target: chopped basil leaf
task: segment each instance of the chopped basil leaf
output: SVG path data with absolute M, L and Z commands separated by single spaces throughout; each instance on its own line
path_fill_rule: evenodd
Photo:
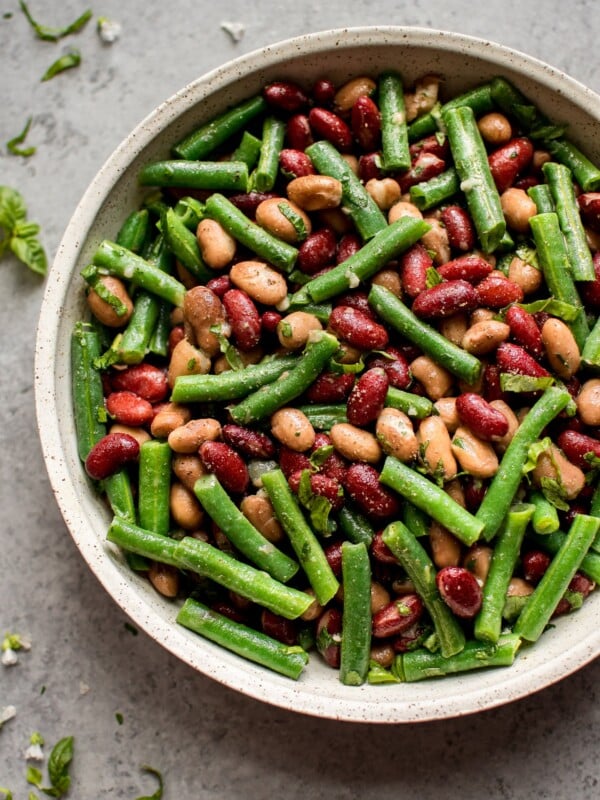
M 563 301 L 550 297 L 534 301 L 528 304 L 518 304 L 525 310 L 532 314 L 541 311 L 545 311 L 553 316 L 557 317 L 566 322 L 570 322 L 576 319 L 580 312 L 578 307 Z
M 502 391 L 519 392 L 533 392 L 543 390 L 554 384 L 554 380 L 551 376 L 545 377 L 537 377 L 507 373 L 500 373 L 500 384 Z
M 367 683 L 375 685 L 390 683 L 396 683 L 400 682 L 400 678 L 374 660 L 370 660 L 367 676 Z
M 92 11 L 88 9 L 79 17 L 75 21 L 64 27 L 58 28 L 46 26 L 34 20 L 25 2 L 20 0 L 20 7 L 37 36 L 39 38 L 46 41 L 58 41 L 59 39 L 76 32 L 82 29 L 92 16 Z
M 287 202 L 282 202 L 277 206 L 282 215 L 291 223 L 295 231 L 299 241 L 303 241 L 307 237 L 308 233 L 304 220 Z
M 442 278 L 434 267 L 429 267 L 426 272 L 426 288 L 428 289 L 433 287 L 437 285 L 442 282 Z
M 547 477 L 543 477 L 541 480 L 541 489 L 544 496 L 548 501 L 559 510 L 567 512 L 570 507 L 566 499 L 566 492 L 562 481 Z
M 67 70 L 78 66 L 81 62 L 81 56 L 78 50 L 72 49 L 52 63 L 41 78 L 41 82 L 47 81 L 59 74 Z
M 32 121 L 32 117 L 29 117 L 22 131 L 7 142 L 6 147 L 11 154 L 27 158 L 36 153 L 36 146 L 31 146 L 23 148 L 19 146 L 24 142 L 28 134 Z
M 28 766 L 26 772 L 26 781 L 30 784 L 36 786 L 36 788 L 41 789 L 42 787 L 42 782 L 43 778 L 42 773 L 38 768 L 32 766 Z
M 145 796 L 137 798 L 136 800 L 160 800 L 163 796 L 163 781 L 161 773 L 157 770 L 150 766 L 144 764 L 141 769 L 155 776 L 157 780 L 159 785 L 156 791 L 150 796 Z
M 310 459 L 311 466 L 317 469 L 331 456 L 334 451 L 333 445 L 325 445 L 320 447 L 311 454 Z

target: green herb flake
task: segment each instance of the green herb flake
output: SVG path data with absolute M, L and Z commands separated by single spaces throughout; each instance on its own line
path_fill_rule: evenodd
M 11 154 L 27 158 L 35 154 L 36 150 L 36 146 L 22 147 L 19 146 L 25 141 L 30 129 L 32 121 L 32 117 L 29 117 L 22 131 L 6 143 L 6 147 Z
M 392 671 L 385 668 L 377 662 L 373 660 L 370 660 L 367 676 L 367 683 L 373 685 L 377 685 L 400 682 L 399 677 L 392 673 Z
M 39 789 L 42 789 L 42 783 L 43 779 L 42 772 L 37 768 L 32 766 L 28 766 L 26 772 L 26 781 L 30 784 L 35 786 Z
M 47 259 L 44 250 L 37 237 L 39 226 L 27 221 L 27 210 L 22 195 L 16 190 L 7 186 L 0 186 L 0 259 L 8 248 L 16 257 L 20 261 L 37 274 L 45 275 L 47 271 Z
M 6 788 L 0 787 L 0 793 L 4 799 L 5 800 L 13 800 L 13 796 L 12 791 Z
M 136 636 L 137 636 L 139 632 L 137 628 L 130 623 L 125 621 L 124 626 L 125 630 L 127 630 L 131 635 Z
M 542 391 L 554 384 L 555 380 L 551 376 L 547 377 L 537 377 L 508 373 L 500 373 L 500 384 L 502 391 L 519 393 L 523 392 L 526 393 L 538 391 Z
M 67 70 L 78 66 L 81 62 L 81 55 L 79 51 L 75 49 L 71 49 L 66 53 L 51 64 L 41 78 L 41 82 L 47 81 L 53 78 L 59 74 Z
M 292 225 L 297 235 L 298 241 L 302 241 L 307 238 L 308 232 L 305 222 L 301 215 L 297 212 L 286 202 L 282 202 L 277 205 L 280 212 Z
M 115 714 L 115 718 L 118 724 L 121 725 L 123 724 L 124 720 L 123 714 L 119 712 L 116 712 Z
M 159 785 L 156 791 L 150 796 L 145 796 L 136 798 L 136 800 L 161 800 L 163 796 L 163 779 L 161 773 L 153 767 L 144 764 L 141 768 L 142 770 L 151 774 L 156 777 Z
M 37 37 L 45 41 L 50 41 L 55 42 L 64 37 L 77 32 L 81 30 L 92 17 L 92 11 L 89 9 L 84 12 L 73 22 L 61 28 L 47 26 L 37 22 L 32 16 L 26 3 L 22 0 L 20 0 L 20 7 Z
M 438 272 L 434 267 L 429 267 L 426 272 L 426 289 L 432 288 L 442 282 L 442 278 Z
M 333 445 L 323 445 L 315 450 L 310 457 L 310 463 L 313 468 L 317 469 L 322 466 L 329 457 L 333 454 L 334 450 Z

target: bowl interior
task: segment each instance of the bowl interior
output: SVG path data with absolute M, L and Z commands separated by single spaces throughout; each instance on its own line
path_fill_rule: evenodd
M 36 392 L 39 429 L 49 477 L 66 524 L 87 563 L 113 598 L 142 629 L 189 665 L 232 688 L 269 703 L 308 714 L 344 720 L 394 722 L 436 719 L 474 712 L 517 699 L 554 682 L 584 665 L 600 652 L 600 630 L 597 625 L 600 598 L 592 597 L 578 613 L 558 622 L 537 645 L 522 652 L 512 668 L 483 671 L 416 684 L 344 687 L 335 673 L 314 658 L 297 684 L 236 657 L 175 624 L 177 606 L 160 598 L 148 583 L 130 571 L 119 552 L 104 542 L 111 515 L 90 488 L 77 455 L 70 389 L 70 336 L 74 323 L 85 316 L 80 272 L 102 238 L 114 238 L 122 219 L 142 201 L 136 178 L 140 165 L 167 156 L 171 145 L 192 129 L 232 105 L 260 91 L 264 84 L 275 79 L 292 79 L 309 87 L 319 77 L 328 76 L 338 83 L 360 74 L 376 75 L 384 69 L 398 69 L 407 85 L 428 72 L 443 76 L 443 94 L 448 97 L 500 74 L 508 78 L 556 122 L 569 122 L 569 136 L 593 159 L 600 162 L 600 138 L 596 135 L 600 121 L 600 98 L 560 72 L 529 57 L 494 44 L 459 35 L 430 30 L 399 28 L 369 28 L 331 31 L 299 37 L 244 56 L 199 79 L 162 104 L 131 133 L 101 169 L 77 207 L 65 233 L 49 275 L 39 323 L 36 356 Z

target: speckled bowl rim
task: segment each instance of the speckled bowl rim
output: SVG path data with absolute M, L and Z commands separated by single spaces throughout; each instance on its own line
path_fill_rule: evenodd
M 455 33 L 420 28 L 368 27 L 325 31 L 296 37 L 244 55 L 204 75 L 158 106 L 115 150 L 88 187 L 69 222 L 48 277 L 37 332 L 35 367 L 36 408 L 43 455 L 56 499 L 76 546 L 97 578 L 126 614 L 152 638 L 196 670 L 255 699 L 304 714 L 340 720 L 380 723 L 399 723 L 449 718 L 485 710 L 522 698 L 569 675 L 600 654 L 600 598 L 592 597 L 581 611 L 545 634 L 543 643 L 520 654 L 513 667 L 478 672 L 414 684 L 382 686 L 342 687 L 335 672 L 311 659 L 311 665 L 297 683 L 241 659 L 173 623 L 174 607 L 148 589 L 147 582 L 128 572 L 119 553 L 102 541 L 109 517 L 87 484 L 76 455 L 68 386 L 70 379 L 67 320 L 73 313 L 73 296 L 86 250 L 86 238 L 122 176 L 162 129 L 202 102 L 210 103 L 211 95 L 234 85 L 241 77 L 278 68 L 285 75 L 284 61 L 302 54 L 316 59 L 349 48 L 367 48 L 366 60 L 379 48 L 433 49 L 449 59 L 458 52 L 463 58 L 485 62 L 487 68 L 539 86 L 547 106 L 551 90 L 589 116 L 588 133 L 600 123 L 600 98 L 577 81 L 538 60 L 498 44 Z M 328 62 L 323 62 L 323 74 L 327 73 Z

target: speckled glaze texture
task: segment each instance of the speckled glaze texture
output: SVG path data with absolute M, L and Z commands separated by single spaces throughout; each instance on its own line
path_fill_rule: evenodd
M 298 712 L 332 719 L 384 723 L 431 720 L 468 714 L 500 705 L 535 692 L 578 669 L 600 653 L 599 597 L 593 596 L 579 613 L 558 622 L 537 645 L 522 652 L 512 668 L 486 671 L 410 685 L 346 687 L 316 657 L 297 684 L 249 663 L 205 641 L 175 624 L 176 606 L 161 599 L 148 584 L 128 569 L 119 552 L 104 542 L 110 515 L 88 485 L 77 455 L 70 394 L 69 342 L 72 326 L 84 313 L 82 283 L 78 273 L 103 237 L 113 237 L 125 215 L 139 204 L 141 197 L 135 178 L 141 164 L 166 155 L 171 144 L 210 117 L 256 92 L 269 80 L 289 78 L 309 85 L 322 74 L 324 59 L 332 79 L 400 67 L 407 84 L 424 73 L 435 72 L 445 77 L 445 93 L 450 96 L 499 74 L 506 76 L 555 121 L 568 121 L 571 138 L 593 159 L 600 161 L 600 97 L 560 72 L 532 58 L 500 46 L 469 37 L 427 29 L 381 27 L 341 29 L 298 37 L 246 55 L 193 82 L 161 105 L 129 135 L 98 173 L 80 202 L 61 243 L 48 282 L 38 329 L 35 377 L 37 412 L 44 456 L 53 490 L 67 525 L 83 557 L 109 593 L 130 618 L 170 652 L 204 674 L 251 697 Z

